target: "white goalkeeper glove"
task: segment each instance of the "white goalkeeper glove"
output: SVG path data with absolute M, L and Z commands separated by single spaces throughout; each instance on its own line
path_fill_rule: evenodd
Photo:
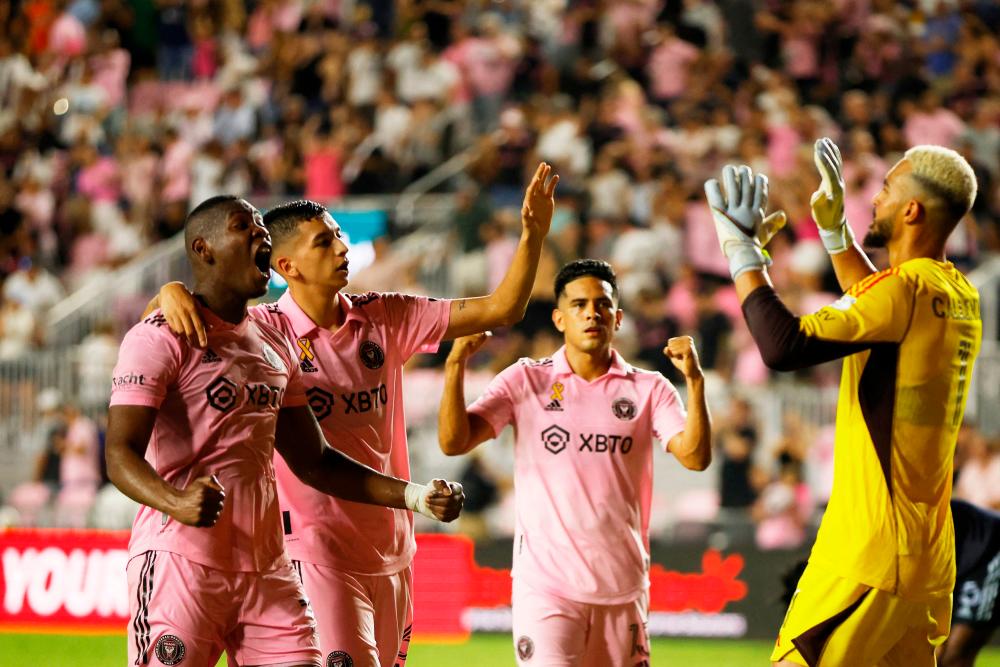
M 464 501 L 464 493 L 461 484 L 440 479 L 434 479 L 427 485 L 408 483 L 404 490 L 405 505 L 410 510 L 437 521 L 449 522 L 456 518 L 460 512 Z
M 831 139 L 825 137 L 816 141 L 814 147 L 814 161 L 821 177 L 820 187 L 813 193 L 810 201 L 813 217 L 817 225 L 821 240 L 828 253 L 832 255 L 841 253 L 853 247 L 855 241 L 853 233 L 846 221 L 844 205 L 844 194 L 845 186 L 842 171 L 842 159 L 839 149 Z
M 732 165 L 726 165 L 722 172 L 725 189 L 725 197 L 716 178 L 706 181 L 704 187 L 721 248 L 728 261 L 731 275 L 734 279 L 747 270 L 761 269 L 771 263 L 770 257 L 763 248 L 784 225 L 787 219 L 783 211 L 778 211 L 765 218 L 764 213 L 768 199 L 768 181 L 765 175 L 759 174 L 754 177 L 749 166 L 742 165 L 738 168 Z

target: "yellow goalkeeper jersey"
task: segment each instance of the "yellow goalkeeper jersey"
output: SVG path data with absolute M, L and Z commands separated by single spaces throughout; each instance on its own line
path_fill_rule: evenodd
M 870 276 L 853 286 L 841 299 L 811 315 L 799 318 L 799 333 L 826 346 L 860 344 L 865 348 L 844 359 L 836 422 L 833 491 L 810 559 L 843 577 L 913 600 L 952 592 L 955 577 L 953 524 L 950 514 L 954 449 L 968 394 L 974 362 L 980 348 L 982 331 L 978 291 L 952 264 L 921 258 Z

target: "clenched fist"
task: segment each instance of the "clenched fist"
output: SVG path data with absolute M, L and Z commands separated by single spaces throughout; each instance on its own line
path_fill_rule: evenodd
M 427 485 L 408 483 L 405 490 L 406 504 L 410 510 L 441 522 L 450 522 L 458 517 L 464 504 L 464 493 L 462 484 L 441 479 L 434 479 Z
M 448 361 L 457 362 L 465 362 L 478 351 L 492 334 L 488 331 L 458 338 L 454 341 L 453 346 L 448 356 Z
M 211 527 L 215 525 L 224 507 L 225 490 L 215 475 L 197 478 L 183 490 L 179 492 L 179 498 L 170 516 L 176 520 L 186 525 L 202 527 Z
M 703 376 L 696 348 L 693 339 L 689 336 L 669 338 L 667 345 L 663 350 L 664 354 L 679 371 L 688 379 L 697 379 Z

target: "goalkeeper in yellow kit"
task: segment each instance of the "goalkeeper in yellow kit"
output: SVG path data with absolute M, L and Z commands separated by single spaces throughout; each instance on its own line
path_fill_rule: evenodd
M 955 544 L 949 506 L 954 448 L 981 339 L 979 296 L 966 277 L 944 258 L 945 241 L 975 200 L 976 180 L 968 163 L 954 151 L 936 146 L 914 146 L 887 174 L 883 188 L 873 199 L 873 221 L 864 243 L 887 248 L 891 268 L 878 272 L 857 245 L 844 217 L 840 152 L 832 141 L 817 141 L 815 158 L 823 180 L 812 200 L 813 215 L 845 296 L 811 315 L 796 317 L 786 309 L 772 287 L 765 268 L 769 260 L 761 249 L 782 221 L 778 214 L 766 218 L 767 180 L 744 167 L 723 169 L 724 192 L 713 178 L 705 187 L 722 248 L 728 259 L 747 323 L 767 365 L 778 370 L 791 370 L 838 358 L 844 358 L 836 425 L 834 487 L 808 564 L 790 604 L 771 659 L 775 664 L 831 667 L 922 666 L 935 664 L 934 649 L 948 635 L 955 570 Z

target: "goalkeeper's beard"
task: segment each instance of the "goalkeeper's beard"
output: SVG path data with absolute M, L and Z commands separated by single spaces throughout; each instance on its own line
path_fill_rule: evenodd
M 873 217 L 873 221 L 863 240 L 863 246 L 871 248 L 885 248 L 891 236 L 891 222 L 884 220 L 880 220 Z

